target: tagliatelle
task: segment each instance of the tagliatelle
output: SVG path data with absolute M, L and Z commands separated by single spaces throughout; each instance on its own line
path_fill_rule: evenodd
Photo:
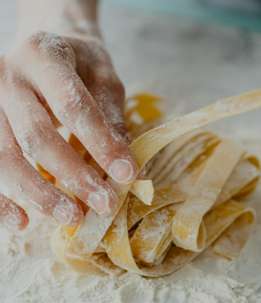
M 153 107 L 155 102 L 161 100 L 149 95 L 138 95 L 135 99 L 135 106 L 128 110 L 126 117 L 132 134 L 138 134 L 143 127 L 147 132 L 139 137 L 130 145 L 130 149 L 135 157 L 140 169 L 148 163 L 146 176 L 157 185 L 153 198 L 153 187 L 150 180 L 138 180 L 131 184 L 123 185 L 117 183 L 109 177 L 107 181 L 117 194 L 119 201 L 117 209 L 111 216 L 97 215 L 94 210 L 87 208 L 85 217 L 78 227 L 69 227 L 58 226 L 51 241 L 52 249 L 62 260 L 74 270 L 86 274 L 98 274 L 102 271 L 114 274 L 120 274 L 126 270 L 146 276 L 155 277 L 171 273 L 188 263 L 213 242 L 213 248 L 216 253 L 230 259 L 237 256 L 249 237 L 255 217 L 254 210 L 238 202 L 255 190 L 259 176 L 259 164 L 257 159 L 246 155 L 244 151 L 229 140 L 222 140 L 212 133 L 198 128 L 215 121 L 261 107 L 261 90 L 221 101 L 195 112 L 173 120 L 153 129 L 149 129 L 158 124 L 157 120 L 150 123 L 149 119 L 158 117 L 160 112 L 155 109 L 149 113 L 143 110 L 146 106 Z M 69 142 L 89 164 L 98 169 L 101 176 L 106 179 L 106 175 L 97 164 L 84 150 L 82 145 L 74 138 Z M 148 124 L 141 126 L 131 116 L 137 114 Z M 147 115 L 142 117 L 144 111 Z
M 153 199 L 154 193 L 154 189 L 153 184 L 151 180 L 137 180 L 132 183 L 130 190 L 130 191 L 144 203 L 148 205 L 151 205 Z
M 201 251 L 205 246 L 206 236 L 204 227 L 201 225 L 203 217 L 208 210 L 212 207 L 230 175 L 242 156 L 243 155 L 243 151 L 230 141 L 224 140 L 216 147 L 215 151 L 206 164 L 205 168 L 198 178 L 191 193 L 188 196 L 185 202 L 178 210 L 174 218 L 172 233 L 174 242 L 177 246 L 194 251 Z
M 212 249 L 217 253 L 224 256 L 229 259 L 237 258 L 241 250 L 245 244 L 252 230 L 252 226 L 254 218 L 253 213 L 250 213 L 246 216 L 241 216 L 235 220 L 233 224 L 223 233 L 215 243 Z

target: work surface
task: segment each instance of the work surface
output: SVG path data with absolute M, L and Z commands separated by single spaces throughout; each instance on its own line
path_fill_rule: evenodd
M 162 96 L 168 101 L 166 107 L 178 114 L 186 113 L 227 97 L 261 87 L 261 35 L 248 33 L 242 30 L 209 24 L 205 25 L 186 20 L 174 19 L 168 16 L 107 5 L 102 5 L 100 18 L 104 36 L 118 73 L 125 85 L 128 96 L 141 91 L 147 91 Z M 30 217 L 30 224 L 27 230 L 16 234 L 0 227 L 0 302 L 8 303 L 25 302 L 91 302 L 115 302 L 119 303 L 144 302 L 185 302 L 205 302 L 209 303 L 218 302 L 261 302 L 261 297 L 255 295 L 261 284 L 261 224 L 257 224 L 253 235 L 243 251 L 238 261 L 232 262 L 222 259 L 218 260 L 208 252 L 180 271 L 164 279 L 145 279 L 132 274 L 127 274 L 119 278 L 107 277 L 84 277 L 72 272 L 55 257 L 50 249 L 49 241 L 56 224 L 26 206 Z M 261 127 L 259 111 L 217 123 L 210 128 L 217 130 L 222 135 L 232 137 L 252 151 L 261 155 Z M 11 0 L 0 0 L 0 53 L 4 53 L 10 47 L 16 24 L 15 2 Z M 250 199 L 255 206 L 260 201 L 260 190 Z M 261 213 L 259 209 L 258 214 L 260 219 Z M 0 187 L 7 193 L 7 189 Z

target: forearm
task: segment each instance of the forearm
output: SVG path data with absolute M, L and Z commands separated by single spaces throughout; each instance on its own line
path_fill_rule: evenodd
M 90 35 L 100 37 L 100 35 L 97 23 L 97 14 L 98 0 L 18 0 L 19 8 L 19 17 L 18 28 L 16 38 L 19 40 L 29 33 L 41 30 L 54 32 L 59 34 L 70 35 Z

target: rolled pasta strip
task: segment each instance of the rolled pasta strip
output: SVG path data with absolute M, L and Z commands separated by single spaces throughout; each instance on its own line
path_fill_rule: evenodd
M 120 184 L 110 178 L 109 177 L 108 183 L 114 190 L 118 197 L 119 201 L 116 211 L 112 214 L 108 216 L 102 215 L 98 215 L 94 210 L 90 209 L 85 216 L 83 220 L 78 227 L 67 246 L 66 249 L 74 249 L 76 253 L 91 256 L 94 252 L 105 235 L 108 229 L 112 223 L 115 217 L 122 205 L 131 187 L 131 184 L 123 185 Z
M 151 264 L 155 265 L 156 263 L 156 265 L 160 264 L 161 262 L 159 263 L 159 259 L 162 259 L 161 261 L 163 261 L 166 255 L 170 249 L 173 243 L 172 232 L 170 232 L 168 236 L 165 239 L 162 244 L 159 248 L 157 252 L 155 257 L 155 261 Z M 163 260 L 162 257 L 162 256 L 164 256 Z
M 242 189 L 238 194 L 234 196 L 234 199 L 239 201 L 243 200 L 249 196 L 256 188 L 259 182 L 259 177 L 255 179 Z
M 176 212 L 179 207 L 179 204 L 173 204 L 159 209 L 145 216 L 130 241 L 131 248 L 133 256 L 146 263 L 151 263 L 155 261 L 156 255 L 161 246 L 168 236 L 171 231 L 172 226 L 174 217 Z
M 178 210 L 174 218 L 172 232 L 173 236 L 173 240 L 176 245 L 185 249 L 191 250 L 196 252 L 204 250 L 206 239 L 205 228 L 201 225 L 203 217 L 208 210 L 212 207 L 226 182 L 235 167 L 239 161 L 243 154 L 243 150 L 239 149 L 235 144 L 227 140 L 223 140 L 217 147 L 213 155 L 209 158 L 203 171 L 196 182 L 194 187 L 183 205 Z
M 144 219 L 135 232 L 131 240 L 131 244 L 133 255 L 141 260 L 145 263 L 151 263 L 155 260 L 149 260 L 143 257 L 144 251 L 148 245 L 148 241 L 151 228 L 153 232 L 152 240 L 155 240 L 154 235 L 160 239 L 159 241 L 164 241 L 165 233 L 162 233 L 162 228 L 166 222 L 162 222 L 158 216 L 155 224 L 153 221 L 157 214 L 156 209 L 160 209 L 160 212 L 164 212 L 167 210 L 162 210 L 166 205 L 174 203 L 173 197 L 178 197 L 175 193 L 168 188 L 163 191 L 156 191 L 157 195 L 155 197 L 152 207 L 144 207 L 136 198 L 130 199 L 127 212 L 128 228 L 129 229 L 143 218 Z M 219 197 L 219 204 L 223 203 L 235 195 L 245 183 L 249 182 L 250 180 L 258 175 L 257 168 L 246 160 L 244 160 L 238 164 L 229 178 Z M 176 199 L 182 201 L 175 207 L 176 211 L 181 206 L 182 202 L 186 196 L 184 192 L 182 197 Z M 158 249 L 159 248 L 154 246 L 153 250 L 150 246 L 150 251 Z M 237 172 L 241 176 L 238 179 Z M 161 218 L 165 219 L 161 213 Z M 180 184 L 175 187 L 179 188 Z M 221 194 L 224 190 L 225 194 Z M 165 197 L 165 200 L 162 198 Z
M 221 192 L 217 198 L 217 199 L 212 207 L 213 208 L 228 200 L 233 197 L 235 200 L 235 197 L 240 197 L 241 194 L 250 192 L 250 190 L 254 190 L 254 184 L 251 182 L 258 180 L 260 175 L 259 169 L 246 159 L 240 162 L 234 169 L 227 181 Z M 249 190 L 245 187 L 250 185 Z
M 154 188 L 151 180 L 137 180 L 133 182 L 131 188 L 130 187 L 130 192 L 140 199 L 144 204 L 151 205 L 153 199 L 154 193 Z
M 203 135 L 209 133 L 202 129 L 197 129 L 184 135 L 178 138 L 174 141 L 168 145 L 158 153 L 151 159 L 153 167 L 151 171 L 147 173 L 147 178 L 153 180 L 154 180 L 154 183 L 160 174 L 161 175 L 164 170 L 165 169 L 169 171 L 169 166 L 170 162 L 178 152 L 180 155 L 180 150 L 185 147 L 188 143 L 194 140 L 197 136 L 200 137 Z M 164 175 L 165 177 L 166 171 Z
M 96 274 L 100 274 L 104 272 L 104 271 L 100 269 L 88 261 L 82 256 L 74 254 L 69 255 L 65 256 L 66 249 L 66 241 L 63 235 L 61 234 L 64 232 L 60 224 L 55 230 L 52 236 L 51 241 L 51 247 L 52 249 L 59 258 L 75 271 L 79 273 L 91 275 Z M 69 257 L 72 256 L 72 258 Z
M 127 209 L 128 199 L 126 199 L 116 217 L 107 231 L 103 241 L 106 243 L 106 249 L 108 256 L 114 264 L 126 270 L 139 273 L 139 270 L 135 261 L 133 257 L 128 236 L 127 221 Z
M 132 218 L 136 218 L 135 222 L 143 217 L 145 218 L 138 227 L 130 241 L 133 255 L 144 263 L 148 265 L 148 263 L 153 263 L 155 258 L 155 254 L 157 254 L 157 258 L 160 256 L 157 251 L 163 252 L 167 246 L 171 243 L 172 239 L 170 240 L 161 247 L 161 245 L 165 240 L 167 233 L 167 229 L 170 228 L 175 213 L 173 213 L 171 217 L 168 207 L 164 207 L 168 204 L 163 205 L 163 202 L 161 208 L 155 211 L 156 207 L 152 210 L 146 209 L 140 207 L 136 200 L 133 205 L 129 205 L 127 214 L 128 220 L 128 225 L 130 221 L 131 222 L 130 226 L 134 225 L 133 224 Z M 230 179 L 228 188 L 226 191 L 230 190 L 230 194 L 225 196 L 226 195 L 221 195 L 222 201 L 220 198 L 220 204 L 226 201 L 239 191 L 241 187 L 238 187 L 238 180 L 235 178 L 237 170 L 235 169 Z M 250 176 L 253 177 L 246 172 L 248 168 L 250 173 L 253 165 L 246 160 L 238 164 L 239 170 L 240 172 L 242 168 L 241 163 L 247 163 L 251 166 L 245 166 L 246 171 L 245 180 L 248 181 Z M 173 208 L 176 212 L 183 202 L 175 205 L 170 205 L 170 208 L 174 207 Z M 243 241 L 242 247 L 245 242 L 247 237 Z M 162 231 L 165 226 L 165 232 Z M 174 195 L 169 195 L 171 197 L 176 196 Z
M 161 264 L 152 267 L 148 267 L 141 264 L 136 264 L 132 254 L 130 243 L 128 239 L 126 214 L 127 208 L 127 200 L 124 204 L 112 225 L 106 234 L 105 238 L 107 245 L 107 253 L 112 262 L 120 267 L 144 276 L 157 277 L 168 274 L 180 268 L 196 257 L 199 253 L 172 246 Z M 243 204 L 231 200 L 219 206 L 204 217 L 204 225 L 206 229 L 206 247 L 213 243 L 238 217 L 254 217 L 254 213 L 252 209 L 244 206 Z M 241 228 L 244 228 L 245 219 L 241 221 Z
M 218 102 L 199 110 L 175 119 L 151 130 L 141 136 L 130 145 L 130 149 L 135 157 L 140 168 L 141 168 L 147 163 L 149 159 L 165 146 L 180 136 L 193 130 L 204 126 L 212 122 L 225 118 L 241 114 L 261 107 L 261 90 L 250 92 L 245 94 L 232 97 Z
M 102 270 L 106 273 L 115 275 L 117 276 L 122 274 L 126 271 L 125 270 L 119 267 L 112 262 L 106 254 L 102 253 L 103 254 L 94 254 L 86 260 L 91 263 L 101 270 Z
M 213 245 L 213 250 L 217 253 L 229 259 L 233 259 L 238 257 L 240 252 L 244 246 L 248 239 L 253 228 L 254 219 L 255 219 L 254 211 L 250 211 L 242 215 L 235 220 L 215 242 Z
M 204 220 L 204 224 L 206 229 L 206 247 L 212 244 L 238 217 L 245 216 L 254 216 L 254 212 L 253 209 L 246 207 L 240 203 L 231 200 L 221 205 L 211 212 L 205 216 Z M 172 247 L 164 260 L 160 265 L 150 268 L 143 266 L 139 266 L 140 269 L 142 269 L 142 275 L 147 276 L 155 277 L 168 274 L 182 267 L 199 255 L 199 252 L 195 252 L 187 250 L 177 247 Z
M 224 231 L 233 223 L 236 219 L 241 217 L 242 220 L 236 222 L 240 228 L 244 228 L 245 224 L 247 229 L 249 228 L 249 223 L 253 225 L 255 218 L 255 212 L 253 208 L 247 207 L 241 203 L 233 200 L 230 200 L 220 205 L 209 213 L 204 217 L 204 221 L 206 229 L 207 237 L 207 242 L 206 240 L 207 245 L 212 244 L 222 233 Z M 233 230 L 228 231 L 232 236 Z M 244 219 L 245 215 L 247 218 L 247 220 Z M 221 249 L 219 253 L 222 253 Z
M 139 199 L 135 197 L 131 198 L 128 204 L 128 210 L 127 214 L 128 224 L 128 230 L 132 228 L 136 224 L 143 218 L 150 213 L 165 206 L 176 203 L 179 203 L 186 200 L 187 194 L 180 185 L 177 184 L 165 189 L 155 191 L 155 193 L 152 204 L 151 206 L 144 205 Z
M 83 255 L 80 255 L 71 250 L 66 249 L 66 241 L 62 235 L 63 230 L 60 225 L 59 225 L 54 232 L 51 239 L 51 247 L 58 257 L 63 261 L 71 268 L 75 271 L 82 274 L 90 275 L 94 275 L 101 274 L 105 272 L 109 274 L 120 275 L 125 271 L 114 264 L 113 264 L 109 258 L 104 254 L 97 254 L 93 255 L 89 258 Z
M 178 178 L 193 161 L 209 147 L 207 146 L 211 146 L 217 141 L 217 137 L 210 133 L 203 134 L 196 136 L 191 140 L 179 151 L 168 160 L 168 165 L 161 170 L 153 180 L 155 186 L 160 187 L 160 184 L 165 182 L 165 187 L 170 185 L 170 184 L 175 182 Z M 167 147 L 163 151 L 161 157 L 162 159 L 164 156 L 164 152 Z M 169 143 L 170 148 L 176 140 L 170 144 Z M 168 184 L 166 184 L 166 181 L 168 181 Z
M 182 158 L 177 162 L 170 173 L 165 176 L 160 182 L 156 184 L 156 188 L 160 188 L 167 187 L 171 186 L 171 185 L 179 182 L 178 180 L 181 178 L 190 167 L 192 165 L 196 162 L 196 159 L 200 158 L 204 153 L 205 155 L 210 148 L 210 150 L 219 142 L 219 138 L 213 138 L 201 143 L 197 148 L 195 144 L 195 148 L 189 151 L 189 153 L 184 153 Z M 206 155 L 204 161 L 208 156 L 210 155 Z

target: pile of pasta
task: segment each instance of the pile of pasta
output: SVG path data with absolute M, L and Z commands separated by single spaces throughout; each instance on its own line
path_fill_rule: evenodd
M 127 271 L 150 277 L 159 277 L 170 273 L 182 267 L 210 246 L 216 253 L 228 259 L 236 258 L 249 238 L 255 219 L 255 210 L 242 202 L 256 187 L 260 176 L 259 163 L 256 157 L 250 155 L 230 140 L 220 138 L 215 134 L 202 128 L 205 124 L 261 107 L 261 90 L 223 100 L 197 111 L 162 124 L 164 120 L 156 105 L 161 99 L 148 94 L 139 94 L 126 102 L 126 119 L 133 141 L 130 148 L 140 168 L 146 167 L 145 178 L 126 185 L 119 184 L 107 176 L 75 136 L 71 135 L 69 142 L 88 164 L 95 168 L 114 190 L 119 199 L 117 210 L 109 216 L 99 215 L 93 210 L 89 208 L 43 169 L 39 166 L 39 171 L 49 180 L 68 194 L 81 204 L 85 213 L 83 221 L 75 227 L 58 226 L 52 236 L 51 247 L 58 257 L 74 270 L 83 274 L 97 274 L 106 273 L 119 275 Z

